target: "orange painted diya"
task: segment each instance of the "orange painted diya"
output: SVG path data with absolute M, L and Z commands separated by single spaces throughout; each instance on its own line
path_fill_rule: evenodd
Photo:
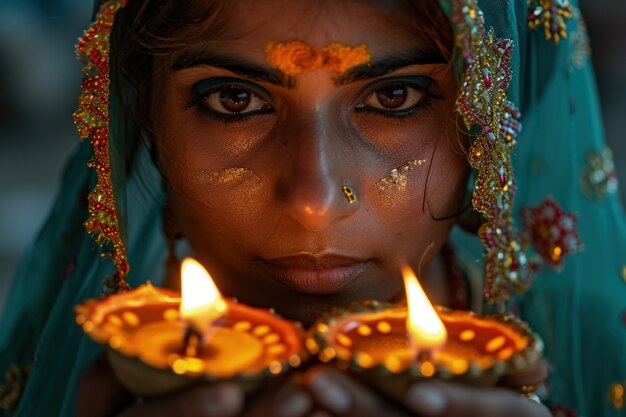
M 541 358 L 543 347 L 541 339 L 531 331 L 527 324 L 512 315 L 481 316 L 469 311 L 457 311 L 437 306 L 431 307 L 424 295 L 425 307 L 432 311 L 417 308 L 408 293 L 408 306 L 374 301 L 365 301 L 357 303 L 346 309 L 335 309 L 321 317 L 309 331 L 305 343 L 309 352 L 325 363 L 334 363 L 341 369 L 348 370 L 371 385 L 392 398 L 400 400 L 411 383 L 430 378 L 438 378 L 457 381 L 474 386 L 493 386 L 507 373 L 522 369 Z M 431 323 L 431 319 L 440 322 L 440 327 Z
M 181 311 L 181 294 L 155 287 L 149 283 L 129 292 L 110 296 L 102 300 L 89 300 L 75 308 L 76 321 L 94 342 L 109 345 L 108 353 L 113 370 L 124 386 L 138 396 L 149 396 L 171 392 L 201 381 L 218 381 L 227 380 L 237 383 L 247 392 L 255 390 L 264 379 L 285 373 L 290 369 L 299 367 L 306 357 L 300 325 L 277 317 L 272 311 L 254 308 L 220 297 L 225 313 L 210 322 L 199 331 Z M 191 336 L 197 336 L 194 344 L 190 344 Z

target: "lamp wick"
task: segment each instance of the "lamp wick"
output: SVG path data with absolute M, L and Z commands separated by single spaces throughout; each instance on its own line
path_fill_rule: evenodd
M 203 335 L 191 324 L 189 324 L 186 329 L 184 339 L 184 349 L 186 357 L 197 357 L 199 349 L 203 342 Z
M 434 360 L 433 359 L 432 350 L 430 349 L 421 349 L 418 353 L 416 358 L 419 363 L 421 363 Z

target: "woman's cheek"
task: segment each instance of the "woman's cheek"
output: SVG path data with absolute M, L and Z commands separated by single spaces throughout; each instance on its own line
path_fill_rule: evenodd
M 375 181 L 369 188 L 369 193 L 377 213 L 384 223 L 397 221 L 405 217 L 416 215 L 416 209 L 421 206 L 420 202 L 424 185 L 424 171 L 428 162 L 426 159 L 413 159 L 388 171 L 385 175 Z
M 370 167 L 377 167 L 369 173 L 366 187 L 366 195 L 381 222 L 385 224 L 395 224 L 409 218 L 425 217 L 429 219 L 449 216 L 456 210 L 457 193 L 462 196 L 467 176 L 467 161 L 460 146 L 453 147 L 450 132 L 456 132 L 456 125 L 441 115 L 448 114 L 444 105 L 438 111 L 428 110 L 415 119 L 405 121 L 400 126 L 391 122 L 379 123 L 374 126 L 366 120 L 358 125 L 364 138 L 380 150 L 379 154 L 370 163 Z M 446 205 L 441 202 L 452 202 Z
M 159 140 L 159 153 L 168 190 L 181 228 L 185 234 L 203 233 L 239 233 L 259 220 L 268 203 L 268 187 L 269 183 L 259 171 L 250 165 L 249 156 L 263 140 L 271 124 L 269 120 L 251 124 L 255 129 L 232 128 L 225 134 L 223 124 L 207 120 L 206 116 L 200 117 L 189 112 L 183 113 L 170 112 L 163 120 L 162 134 Z
M 367 175 L 367 183 L 365 187 L 365 200 L 368 201 L 382 224 L 391 224 L 400 222 L 407 218 L 417 216 L 422 213 L 425 193 L 428 182 L 428 172 L 433 161 L 436 139 L 423 134 L 407 135 L 406 140 L 402 140 L 400 135 L 396 136 L 397 141 L 406 144 L 401 151 L 389 158 L 378 158 L 369 165 L 376 168 Z
M 265 205 L 265 181 L 251 169 L 243 167 L 230 167 L 216 170 L 194 169 L 185 168 L 181 173 L 180 181 L 173 191 L 177 196 L 180 208 L 187 214 L 191 214 L 196 222 L 204 226 L 211 224 L 211 227 L 235 227 L 257 221 Z
M 160 149 L 161 161 L 170 199 L 177 219 L 178 225 L 184 235 L 189 238 L 195 235 L 201 240 L 205 240 L 209 236 L 244 236 L 246 230 L 259 221 L 263 212 L 267 208 L 269 192 L 267 188 L 268 182 L 252 168 L 240 165 L 224 166 L 223 156 L 220 164 L 215 156 L 216 152 L 204 151 L 189 141 L 178 141 L 174 147 L 172 141 L 163 141 Z

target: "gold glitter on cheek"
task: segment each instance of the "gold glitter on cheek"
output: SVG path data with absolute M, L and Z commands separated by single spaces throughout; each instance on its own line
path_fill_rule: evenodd
M 248 177 L 252 176 L 256 177 L 256 175 L 250 170 L 246 168 L 233 167 L 231 168 L 227 168 L 222 170 L 212 171 L 199 170 L 195 171 L 185 169 L 184 173 L 186 178 L 190 181 L 208 184 L 227 185 L 244 180 Z
M 414 160 L 400 167 L 393 169 L 384 177 L 377 182 L 376 185 L 382 194 L 386 194 L 391 191 L 401 192 L 405 191 L 409 180 L 409 176 L 412 170 L 426 162 L 425 158 L 424 159 Z
M 229 184 L 240 180 L 247 176 L 253 173 L 245 168 L 228 168 L 226 169 L 212 172 L 211 175 L 212 180 L 211 182 L 223 185 Z
M 188 183 L 184 186 L 187 189 L 211 191 L 202 193 L 202 199 L 206 199 L 206 204 L 217 206 L 236 206 L 240 212 L 248 212 L 260 201 L 264 183 L 262 179 L 250 169 L 241 167 L 231 167 L 219 170 L 211 171 L 198 170 L 194 171 L 186 169 L 184 170 L 182 179 Z
M 240 132 L 236 130 L 230 134 L 231 138 L 230 142 L 227 146 L 226 150 L 233 155 L 241 155 L 254 149 L 267 135 L 271 128 L 270 123 L 265 119 L 261 121 L 249 121 L 254 124 L 249 125 L 249 129 Z
M 181 169 L 183 174 L 182 179 L 192 185 L 199 185 L 203 184 L 208 185 L 225 187 L 234 191 L 241 197 L 245 195 L 250 196 L 256 191 L 262 188 L 263 182 L 261 178 L 248 168 L 238 167 L 232 167 L 213 171 Z

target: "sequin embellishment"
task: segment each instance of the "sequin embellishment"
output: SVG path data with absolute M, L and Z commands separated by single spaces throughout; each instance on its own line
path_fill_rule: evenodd
M 88 196 L 89 218 L 85 224 L 87 230 L 101 246 L 112 244 L 112 258 L 117 270 L 115 277 L 115 291 L 124 291 L 129 288 L 125 278 L 129 268 L 126 255 L 126 249 L 120 232 L 118 214 L 111 179 L 111 173 L 109 131 L 109 66 L 110 36 L 116 11 L 125 5 L 125 0 L 112 0 L 102 6 L 94 22 L 79 41 L 76 47 L 78 58 L 85 63 L 83 70 L 82 92 L 79 97 L 79 107 L 74 113 L 74 122 L 81 140 L 89 139 L 94 149 L 94 158 L 88 162 L 88 166 L 95 169 L 97 173 L 97 184 Z
M 532 30 L 541 26 L 544 30 L 546 40 L 551 40 L 557 45 L 561 39 L 567 38 L 566 20 L 572 19 L 573 12 L 569 0 L 529 0 L 528 28 Z
M 9 412 L 14 411 L 18 404 L 24 390 L 28 377 L 30 371 L 30 367 L 20 367 L 13 364 L 5 374 L 5 383 L 0 388 L 0 409 Z
M 510 155 L 516 144 L 516 138 L 521 129 L 520 115 L 514 104 L 507 99 L 507 90 L 512 74 L 510 64 L 513 42 L 509 39 L 498 39 L 492 30 L 485 32 L 483 12 L 478 8 L 477 0 L 456 0 L 452 18 L 456 34 L 457 45 L 466 66 L 457 108 L 472 139 L 468 160 L 477 173 L 472 202 L 474 207 L 486 220 L 478 232 L 486 251 L 484 296 L 490 303 L 502 303 L 515 294 L 523 292 L 530 283 L 532 269 L 524 252 L 525 246 L 513 224 L 512 209 L 516 186 Z

